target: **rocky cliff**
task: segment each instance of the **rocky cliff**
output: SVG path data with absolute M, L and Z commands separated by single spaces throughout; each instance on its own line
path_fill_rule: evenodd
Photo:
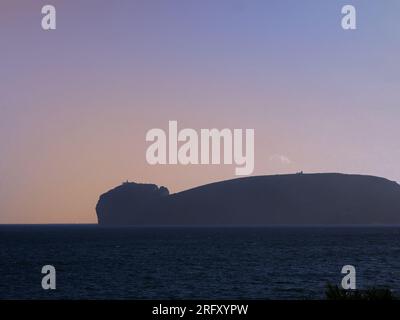
M 101 195 L 96 208 L 99 224 L 108 225 L 257 225 L 280 224 L 400 224 L 400 187 L 397 183 L 380 177 L 331 173 L 322 174 L 298 174 L 248 177 L 213 183 L 170 195 L 166 188 L 150 184 L 126 183 Z

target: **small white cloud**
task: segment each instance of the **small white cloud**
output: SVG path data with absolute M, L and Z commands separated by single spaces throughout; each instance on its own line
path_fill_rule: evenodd
M 282 164 L 288 165 L 292 163 L 292 162 L 287 156 L 278 154 L 275 154 L 270 157 L 270 161 L 278 162 Z

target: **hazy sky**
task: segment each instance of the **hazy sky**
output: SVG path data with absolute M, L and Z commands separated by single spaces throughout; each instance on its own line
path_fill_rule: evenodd
M 217 180 L 234 178 L 234 165 L 184 166 L 149 166 L 145 158 L 145 133 L 152 128 L 167 128 L 169 120 L 177 120 L 180 128 L 255 128 L 255 175 L 297 172 L 337 172 L 373 174 L 400 181 L 400 78 L 400 1 L 335 1 L 198 0 L 132 1 L 3 1 L 0 5 L 0 151 L 0 223 L 63 223 L 96 222 L 95 207 L 99 195 L 126 180 L 164 185 L 174 192 Z M 57 31 L 41 30 L 41 6 L 52 3 L 57 8 Z M 352 3 L 357 9 L 357 31 L 344 31 L 341 27 L 341 6 Z

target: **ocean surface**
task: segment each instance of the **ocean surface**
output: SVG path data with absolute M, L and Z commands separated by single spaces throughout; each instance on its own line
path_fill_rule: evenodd
M 400 227 L 190 227 L 103 227 L 95 225 L 5 225 L 0 227 L 0 299 L 323 299 L 326 283 L 340 284 L 342 277 L 341 268 L 348 264 L 355 266 L 357 287 L 363 289 L 373 286 L 391 288 L 395 294 L 400 295 Z M 43 265 L 53 265 L 56 269 L 56 290 L 43 290 L 41 286 L 42 277 L 41 270 Z

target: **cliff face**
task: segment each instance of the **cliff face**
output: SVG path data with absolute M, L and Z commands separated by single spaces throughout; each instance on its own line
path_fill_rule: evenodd
M 110 225 L 129 225 L 140 224 L 144 222 L 148 209 L 160 199 L 169 195 L 168 189 L 164 187 L 159 187 L 154 184 L 140 184 L 127 182 L 101 195 L 99 200 L 96 206 L 96 210 L 99 224 Z
M 333 174 L 295 174 L 283 175 L 250 177 L 218 182 L 170 195 L 165 187 L 159 188 L 155 185 L 144 185 L 132 183 L 124 184 L 104 194 L 100 198 L 96 208 L 99 224 L 142 225 L 251 225 L 286 224 L 400 224 L 400 185 L 386 179 L 372 176 Z

